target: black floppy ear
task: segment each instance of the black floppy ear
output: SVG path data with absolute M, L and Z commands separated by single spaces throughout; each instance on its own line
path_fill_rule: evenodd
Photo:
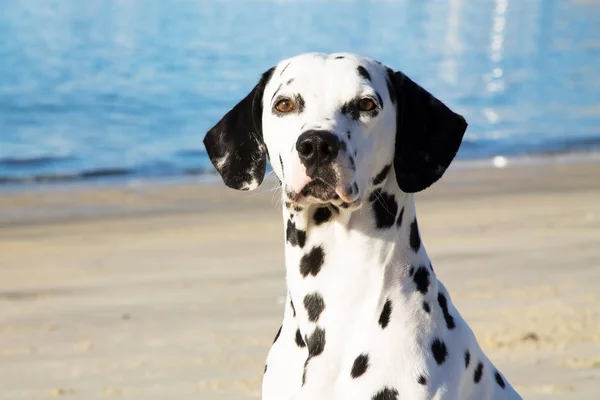
M 401 72 L 395 72 L 388 69 L 389 89 L 395 93 L 390 93 L 391 98 L 396 100 L 397 120 L 394 165 L 397 182 L 401 190 L 407 193 L 414 193 L 425 189 L 440 179 L 457 153 L 467 126 L 465 119 L 451 110 L 432 95 Z
M 235 106 L 212 128 L 208 131 L 203 141 L 210 160 L 220 174 L 225 184 L 232 188 L 240 190 L 253 190 L 261 184 L 264 178 L 266 167 L 266 147 L 263 140 L 262 124 L 263 96 L 264 90 L 274 70 L 273 67 L 263 74 L 258 83 L 248 95 Z

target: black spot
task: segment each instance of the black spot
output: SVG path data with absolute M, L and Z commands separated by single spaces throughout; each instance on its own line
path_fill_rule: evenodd
M 483 371 L 483 365 L 480 361 L 477 365 L 477 366 L 474 373 L 474 381 L 475 383 L 479 383 L 481 379 Z
M 343 56 L 336 56 L 335 59 L 342 59 L 345 57 Z
M 326 222 L 331 218 L 332 214 L 331 210 L 327 207 L 318 207 L 313 216 L 314 221 L 316 225 L 319 225 Z
M 281 83 L 273 94 L 271 100 L 272 102 L 273 100 L 276 96 L 280 90 L 282 86 L 282 85 Z
M 324 298 L 318 293 L 312 293 L 314 294 L 309 294 L 304 297 L 304 304 L 306 311 L 307 309 L 308 317 L 309 321 L 314 322 L 318 320 L 325 307 Z
M 371 81 L 371 77 L 368 71 L 362 66 L 358 66 L 357 70 L 360 76 L 365 79 Z
M 448 352 L 445 343 L 439 339 L 435 339 L 432 343 L 431 347 L 434 359 L 435 359 L 438 365 L 441 365 L 445 360 L 448 354 Z
M 290 85 L 294 80 L 294 78 L 289 79 L 286 83 L 286 85 Z
M 288 210 L 291 206 L 291 202 L 287 202 L 286 200 L 285 205 L 285 206 Z
M 470 363 L 470 354 L 469 350 L 466 350 L 464 358 L 465 362 L 465 368 L 468 368 Z
M 350 204 L 345 202 L 341 204 L 340 207 L 345 209 L 349 208 Z
M 296 311 L 292 300 L 290 297 L 290 303 L 293 313 L 293 317 L 296 317 Z
M 371 194 L 369 200 L 371 204 L 375 219 L 376 227 L 378 229 L 390 228 L 394 223 L 398 209 L 398 205 L 393 194 L 388 194 L 380 189 L 376 189 Z
M 265 374 L 267 371 L 268 366 L 269 365 L 265 364 L 264 371 Z
M 311 358 L 310 353 L 306 360 L 304 364 L 304 367 L 302 379 L 302 386 L 304 386 L 306 381 L 306 377 L 307 367 L 309 362 Z
M 322 246 L 316 246 L 311 249 L 309 253 L 303 255 L 300 261 L 300 272 L 304 278 L 310 274 L 316 276 L 320 270 L 323 264 L 325 255 Z
M 380 107 L 383 109 L 383 102 L 381 97 L 379 93 L 377 92 L 375 92 L 375 94 L 378 99 Z
M 502 377 L 498 371 L 496 371 L 495 374 L 495 378 L 497 383 L 500 387 L 504 389 L 505 387 L 505 383 Z
M 354 379 L 358 378 L 366 372 L 369 366 L 369 356 L 366 354 L 360 354 L 355 360 L 352 367 L 351 373 L 351 377 Z
M 347 134 L 348 139 L 351 139 L 351 131 L 349 130 L 348 129 Z
M 341 113 L 348 116 L 354 120 L 358 120 L 360 117 L 360 111 L 355 101 L 349 101 L 351 102 L 344 103 L 341 108 Z
M 388 174 L 391 168 L 391 164 L 384 166 L 382 170 L 373 178 L 372 183 L 374 185 L 380 185 L 384 181 Z
M 343 153 L 344 152 L 347 150 L 347 146 L 346 142 L 342 140 L 341 142 L 340 140 L 340 149 Z
M 409 269 L 409 276 L 412 277 L 413 277 L 414 273 L 414 268 L 412 265 Z
M 401 227 L 403 221 L 404 207 L 403 207 L 400 212 L 396 222 L 397 227 Z
M 421 265 L 416 271 L 413 277 L 413 279 L 417 287 L 417 290 L 423 294 L 426 294 L 428 290 L 430 282 L 429 277 L 429 272 L 427 268 Z
M 417 381 L 418 383 L 422 385 L 426 385 L 427 383 L 427 379 L 424 377 L 426 376 L 420 375 Z
M 286 240 L 293 246 L 299 246 L 302 248 L 304 247 L 306 240 L 306 231 L 297 230 L 294 223 L 289 219 L 287 223 L 286 234 Z
M 423 308 L 426 313 L 430 313 L 431 311 L 429 303 L 424 301 L 423 304 Z
M 306 345 L 303 339 L 300 331 L 299 328 L 298 328 L 295 335 L 295 341 L 297 345 L 297 346 L 302 348 L 306 346 Z
M 444 318 L 446 322 L 447 326 L 450 330 L 455 328 L 455 324 L 454 319 L 449 313 L 448 309 L 447 300 L 445 296 L 440 292 L 439 294 L 438 292 L 438 302 L 442 310 Z
M 284 167 L 281 155 L 279 155 L 279 159 L 281 167 L 282 175 L 283 178 L 284 176 Z
M 280 74 L 281 77 L 285 71 L 291 63 L 291 62 L 287 64 L 282 70 Z
M 332 211 L 336 214 L 339 214 L 339 209 L 338 207 L 334 205 L 331 205 L 329 206 Z
M 312 357 L 318 356 L 323 352 L 325 345 L 325 331 L 317 326 L 314 331 L 308 339 L 307 343 L 309 354 Z
M 379 318 L 379 323 L 382 328 L 382 329 L 386 328 L 390 320 L 390 318 L 392 310 L 392 304 L 391 302 L 388 298 L 385 303 Z
M 372 397 L 372 400 L 397 400 L 398 398 L 398 391 L 395 389 L 391 389 L 386 387 L 380 391 Z
M 305 102 L 303 98 L 300 94 L 297 94 L 295 97 L 297 112 L 300 113 L 304 110 L 305 104 Z
M 354 170 L 356 168 L 354 158 L 352 157 L 350 157 L 349 160 L 351 168 L 352 169 Z
M 298 205 L 294 205 L 293 208 L 293 210 L 297 212 L 300 212 L 304 209 L 302 207 Z
M 278 339 L 281 333 L 282 328 L 282 324 L 276 334 L 275 339 L 274 337 L 273 343 L 275 343 Z
M 412 249 L 416 252 L 418 252 L 421 246 L 421 239 L 420 239 L 418 226 L 416 218 L 415 218 L 413 222 L 411 223 L 410 238 L 410 245 Z

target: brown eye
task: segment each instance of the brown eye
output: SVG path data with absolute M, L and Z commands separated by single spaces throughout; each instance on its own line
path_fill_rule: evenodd
M 287 99 L 284 99 L 280 100 L 276 103 L 274 108 L 278 111 L 282 113 L 288 113 L 294 110 L 295 108 L 294 104 L 291 100 Z
M 365 112 L 372 111 L 376 106 L 376 105 L 373 100 L 372 100 L 368 98 L 364 98 L 359 101 L 358 106 L 359 110 Z

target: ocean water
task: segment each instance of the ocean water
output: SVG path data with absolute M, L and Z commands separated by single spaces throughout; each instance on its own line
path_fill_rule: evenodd
M 283 58 L 310 51 L 330 52 L 351 51 L 372 57 L 406 73 L 466 118 L 470 124 L 459 158 L 470 159 L 528 154 L 598 150 L 600 146 L 600 6 L 599 2 L 544 0 L 502 0 L 308 1 L 28 0 L 0 0 L 0 183 L 34 182 L 131 176 L 156 177 L 213 173 L 202 145 L 203 134 L 253 87 L 261 73 Z

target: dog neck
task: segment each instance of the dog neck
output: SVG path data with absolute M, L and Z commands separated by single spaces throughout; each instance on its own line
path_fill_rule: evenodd
M 419 233 L 413 195 L 400 192 L 392 173 L 385 183 L 367 194 L 366 200 L 360 209 L 352 211 L 337 207 L 313 205 L 307 208 L 284 207 L 284 220 L 286 236 L 286 246 L 285 250 L 288 291 L 300 331 L 310 342 L 310 335 L 317 327 L 327 331 L 327 337 L 336 337 L 336 346 L 343 346 L 344 337 L 374 318 L 383 329 L 389 320 L 389 309 L 386 317 L 385 307 L 390 296 L 394 296 L 394 314 L 405 315 L 407 329 L 415 329 L 419 327 L 417 308 L 427 312 L 437 293 L 437 281 Z

